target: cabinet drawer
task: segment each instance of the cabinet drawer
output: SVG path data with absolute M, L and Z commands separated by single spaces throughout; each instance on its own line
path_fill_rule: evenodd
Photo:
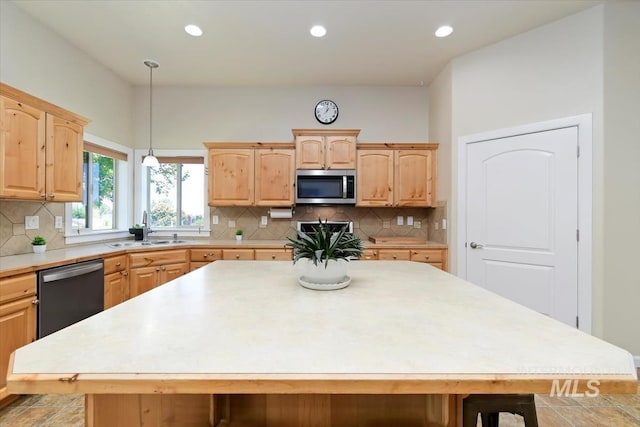
M 191 249 L 190 257 L 191 261 L 204 262 L 208 262 L 222 259 L 222 249 Z
M 223 260 L 254 260 L 254 249 L 223 249 Z
M 126 269 L 126 255 L 121 255 L 119 256 L 110 257 L 104 259 L 104 275 L 108 274 Z
M 369 249 L 365 249 L 360 259 L 361 260 L 378 260 L 378 252 L 377 250 Z
M 36 294 L 36 274 L 34 273 L 20 275 L 7 277 L 0 280 L 0 304 L 5 302 Z
M 199 268 L 206 266 L 210 264 L 210 262 L 191 262 L 189 271 L 193 271 Z
M 431 263 L 442 263 L 442 259 L 443 259 L 441 250 L 437 250 L 431 249 L 433 250 L 411 250 L 411 261 Z
M 410 260 L 410 250 L 400 250 L 386 249 L 378 250 L 378 260 Z
M 129 267 L 131 268 L 156 265 L 176 263 L 187 263 L 188 261 L 187 249 L 181 250 L 163 250 L 151 252 L 135 253 L 129 255 Z
M 292 260 L 292 250 L 288 249 L 255 249 L 255 260 Z

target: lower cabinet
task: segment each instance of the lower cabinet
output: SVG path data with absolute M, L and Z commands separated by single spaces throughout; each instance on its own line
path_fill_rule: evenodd
M 390 248 L 379 249 L 375 248 L 368 248 L 363 251 L 361 259 L 366 261 L 377 260 L 402 260 L 427 263 L 442 270 L 447 271 L 448 267 L 447 260 L 447 249 L 422 249 L 412 248 L 408 249 Z
M 204 266 L 205 266 L 214 261 L 222 259 L 222 249 L 202 248 L 200 249 L 190 249 L 190 271 L 193 271 Z
M 104 259 L 104 308 L 105 310 L 129 299 L 129 280 L 127 266 L 127 255 L 120 255 L 111 257 Z
M 36 273 L 29 273 L 0 279 L 0 408 L 3 400 L 8 396 L 6 385 L 6 378 L 10 356 L 13 351 L 35 340 L 36 336 Z
M 133 253 L 129 255 L 129 265 L 130 269 L 129 280 L 129 296 L 132 298 L 185 274 L 189 271 L 188 249 L 180 249 L 178 250 L 166 250 L 138 253 Z

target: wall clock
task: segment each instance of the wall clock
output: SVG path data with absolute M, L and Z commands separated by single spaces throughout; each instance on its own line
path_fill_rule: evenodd
M 336 103 L 330 100 L 322 100 L 316 105 L 315 110 L 315 116 L 318 121 L 322 124 L 328 125 L 336 121 L 339 113 L 338 107 Z

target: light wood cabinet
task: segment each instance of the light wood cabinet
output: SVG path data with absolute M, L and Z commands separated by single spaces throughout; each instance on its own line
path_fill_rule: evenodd
M 104 308 L 105 310 L 129 299 L 129 273 L 127 267 L 127 255 L 120 255 L 111 257 L 104 258 Z
M 27 200 L 45 200 L 65 202 L 82 200 L 83 128 L 88 120 L 6 85 L 0 83 L 0 198 Z
M 286 260 L 291 261 L 293 258 L 293 253 L 291 249 L 284 249 L 255 249 L 255 260 L 259 261 L 272 260 Z
M 6 386 L 6 378 L 10 354 L 17 349 L 35 340 L 36 336 L 36 276 L 34 272 L 0 279 L 0 401 L 9 396 Z
M 339 130 L 307 129 L 293 129 L 296 147 L 296 169 L 356 169 L 356 140 L 359 130 Z
M 363 144 L 358 147 L 357 158 L 357 199 L 356 206 L 367 207 L 431 207 L 436 205 L 437 167 L 437 144 Z
M 209 187 L 208 202 L 210 206 L 271 206 L 278 207 L 294 205 L 295 153 L 292 143 L 204 143 L 208 149 L 209 169 Z
M 448 267 L 447 258 L 447 248 L 434 249 L 414 248 L 368 248 L 363 251 L 363 256 L 359 259 L 364 261 L 383 260 L 404 260 L 427 263 L 442 270 L 447 271 Z
M 224 260 L 254 260 L 254 249 L 242 248 L 244 249 L 223 249 L 222 254 Z
M 129 279 L 130 297 L 134 297 L 152 289 L 187 273 L 189 270 L 188 249 L 182 249 L 180 250 L 162 250 L 150 252 L 135 253 L 129 254 L 129 262 L 130 270 Z
M 288 207 L 294 205 L 294 193 L 293 189 L 295 176 L 295 151 L 292 149 L 258 149 L 254 151 L 255 159 L 255 206 Z

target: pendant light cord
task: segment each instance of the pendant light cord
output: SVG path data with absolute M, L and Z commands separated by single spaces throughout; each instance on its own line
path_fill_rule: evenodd
M 152 66 L 149 67 L 150 71 L 150 89 L 149 93 L 150 105 L 150 111 L 149 124 L 150 122 L 149 129 L 150 127 L 149 136 L 149 141 L 150 139 L 149 148 L 149 154 L 153 156 L 152 141 L 152 117 L 153 113 L 152 92 L 153 70 Z

